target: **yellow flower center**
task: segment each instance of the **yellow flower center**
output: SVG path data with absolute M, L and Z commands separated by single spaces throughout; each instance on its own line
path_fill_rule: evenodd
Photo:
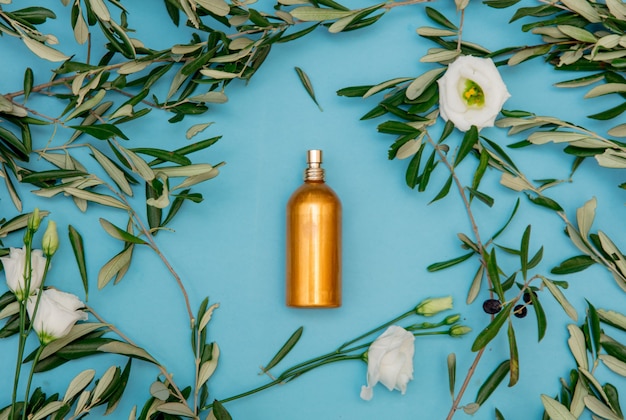
M 482 108 L 485 103 L 485 98 L 484 93 L 482 89 L 478 84 L 471 80 L 465 78 L 464 85 L 462 91 L 462 96 L 468 106 L 473 107 Z

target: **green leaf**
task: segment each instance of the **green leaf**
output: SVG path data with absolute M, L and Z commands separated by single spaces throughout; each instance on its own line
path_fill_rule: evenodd
M 499 385 L 509 372 L 510 366 L 510 360 L 505 360 L 498 366 L 496 368 L 490 375 L 479 389 L 475 401 L 477 404 L 482 405 Z
M 586 255 L 581 255 L 572 257 L 562 262 L 557 266 L 551 269 L 551 274 L 561 274 L 561 275 L 574 273 L 582 271 L 595 264 L 595 260 L 591 257 Z
M 157 411 L 168 414 L 186 417 L 192 418 L 196 417 L 193 412 L 188 406 L 188 405 L 176 402 L 169 402 L 158 406 Z
M 113 412 L 117 407 L 123 395 L 129 380 L 132 360 L 132 358 L 129 358 L 122 373 L 118 379 L 113 389 L 108 397 L 107 408 L 104 414 L 105 416 Z
M 169 388 L 163 383 L 159 381 L 156 381 L 151 384 L 150 389 L 150 393 L 153 397 L 158 399 L 162 401 L 166 401 L 171 394 Z
M 494 203 L 494 199 L 490 196 L 486 194 L 472 188 L 468 187 L 465 188 L 469 191 L 471 199 L 472 198 L 476 198 L 485 204 L 490 207 L 492 207 Z
M 445 269 L 461 263 L 472 257 L 474 255 L 474 251 L 469 253 L 446 261 L 434 263 L 427 267 L 427 271 L 433 272 Z
M 158 159 L 162 162 L 172 162 L 181 165 L 189 165 L 192 163 L 191 160 L 182 154 L 180 154 L 175 151 L 171 151 L 159 149 L 151 148 L 132 148 L 131 151 L 137 154 L 144 154 Z M 148 165 L 153 166 L 152 163 Z
M 569 37 L 582 42 L 587 43 L 594 43 L 598 40 L 592 33 L 584 29 L 575 26 L 569 25 L 557 25 L 557 29 L 561 32 Z
M 539 299 L 535 293 L 531 291 L 529 293 L 536 317 L 537 322 L 538 336 L 538 341 L 541 341 L 545 335 L 547 327 L 547 321 L 545 313 Z
M 500 280 L 500 272 L 497 263 L 495 248 L 493 248 L 489 256 L 485 256 L 487 264 L 487 273 L 493 287 L 493 290 L 502 302 L 506 301 Z
M 126 248 L 116 255 L 103 266 L 99 272 L 98 277 L 98 288 L 101 289 L 108 284 L 111 279 L 117 275 L 118 276 L 116 283 L 120 280 L 120 273 L 124 273 L 130 264 L 134 245 L 126 247 Z
M 291 33 L 287 36 L 283 36 L 276 41 L 276 43 L 283 43 L 290 42 L 294 40 L 302 37 L 310 33 L 316 29 L 319 25 L 319 23 L 310 26 L 302 30 L 295 32 Z
M 602 346 L 606 353 L 612 356 L 625 363 L 626 363 L 626 346 L 620 343 L 609 336 L 601 334 L 600 342 Z
M 293 9 L 290 13 L 295 18 L 305 22 L 316 21 L 336 20 L 345 17 L 354 13 L 353 11 L 338 10 L 330 9 L 325 9 L 314 7 L 304 6 Z
M 220 353 L 219 347 L 217 343 L 213 343 L 210 347 L 211 351 L 210 359 L 201 364 L 198 375 L 198 379 L 196 385 L 198 389 L 208 381 L 215 371 L 217 367 Z
M 106 195 L 83 190 L 73 187 L 64 187 L 63 191 L 74 197 L 97 203 L 105 206 L 128 210 L 129 208 L 128 206 L 117 199 L 111 196 Z
M 618 312 L 610 310 L 598 309 L 597 312 L 601 322 L 605 323 L 626 332 L 626 316 Z
M 599 113 L 593 114 L 588 116 L 588 118 L 599 120 L 607 120 L 618 117 L 620 115 L 626 110 L 626 102 Z
M 18 139 L 16 135 L 9 130 L 5 128 L 0 126 L 0 138 L 6 146 L 10 149 L 10 153 L 20 159 L 24 161 L 28 161 L 28 151 L 25 145 Z
M 469 305 L 475 300 L 479 293 L 482 283 L 482 279 L 484 275 L 484 267 L 481 263 L 478 268 L 471 285 L 465 302 Z
M 451 174 L 437 195 L 431 200 L 429 204 L 433 203 L 445 197 L 449 192 L 453 181 L 453 177 Z
M 218 400 L 214 400 L 212 412 L 215 417 L 216 420 L 232 420 L 232 418 L 228 412 L 224 407 Z
M 578 317 L 577 313 L 575 309 L 569 302 L 555 283 L 551 281 L 544 277 L 541 277 L 543 283 L 547 288 L 553 296 L 562 307 L 570 318 L 576 322 L 577 322 Z
M 95 376 L 95 370 L 91 369 L 83 371 L 73 378 L 69 385 L 63 398 L 63 402 L 66 403 L 70 402 L 75 396 L 86 388 L 91 382 Z
M 595 308 L 591 303 L 587 301 L 588 307 L 588 315 L 587 315 L 590 334 L 591 343 L 592 343 L 595 356 L 597 358 L 599 353 L 600 347 L 600 338 L 602 330 L 601 331 L 600 320 L 598 314 Z
M 263 372 L 267 372 L 279 363 L 293 348 L 297 343 L 301 337 L 303 331 L 303 327 L 301 326 L 293 333 L 277 353 L 265 367 L 263 368 Z
M 413 100 L 421 96 L 427 88 L 433 84 L 437 79 L 445 70 L 445 68 L 436 68 L 438 69 L 433 69 L 426 72 L 415 79 L 410 83 L 406 90 L 406 96 L 408 100 Z
M 128 343 L 120 341 L 114 340 L 107 343 L 97 347 L 97 351 L 101 352 L 112 353 L 133 357 L 137 358 L 156 364 L 158 364 L 156 360 L 144 349 Z
M 69 239 L 72 247 L 79 271 L 83 283 L 84 291 L 85 289 L 86 301 L 88 298 L 88 279 L 87 274 L 85 254 L 85 250 L 82 237 L 76 229 L 71 225 L 69 225 L 68 228 Z
M 531 225 L 528 225 L 523 234 L 520 247 L 520 257 L 521 269 L 524 282 L 527 280 L 528 263 L 529 249 L 529 245 L 531 229 Z
M 578 326 L 570 324 L 568 328 L 570 335 L 569 339 L 567 341 L 570 349 L 576 361 L 579 368 L 586 370 L 589 368 L 586 348 L 586 344 L 584 335 L 582 331 Z
M 129 196 L 133 196 L 133 192 L 124 172 L 110 159 L 93 146 L 89 146 L 92 152 L 94 157 L 100 165 L 111 178 L 120 189 L 124 193 Z
M 512 309 L 513 305 L 511 302 L 508 302 L 496 316 L 490 324 L 482 330 L 476 338 L 472 346 L 471 351 L 477 351 L 487 346 L 487 345 L 498 333 L 505 322 L 508 318 Z M 508 360 L 507 362 L 507 373 L 508 371 Z
M 590 411 L 598 416 L 603 419 L 610 420 L 623 420 L 623 418 L 616 415 L 608 405 L 601 401 L 593 395 L 587 395 L 584 399 L 585 405 Z
M 57 170 L 52 170 L 37 172 L 33 172 L 22 177 L 22 182 L 31 183 L 35 183 L 33 184 L 44 182 L 54 181 L 67 178 L 80 177 L 88 175 L 88 174 L 82 171 L 74 170 L 66 170 L 61 169 Z
M 458 152 L 454 162 L 455 167 L 470 153 L 473 148 L 478 142 L 478 131 L 476 126 L 472 126 L 465 134 Z
M 163 191 L 163 186 L 160 181 L 155 179 L 151 183 L 145 182 L 146 199 L 147 201 L 146 208 L 148 223 L 153 235 L 156 235 L 158 233 L 158 229 L 161 225 L 162 215 L 162 208 L 148 204 L 151 202 L 148 200 L 157 200 L 161 195 Z
M 426 7 L 425 10 L 428 17 L 436 23 L 442 26 L 452 30 L 458 30 L 458 27 L 455 25 L 442 14 L 434 8 L 430 7 Z
M 25 70 L 23 86 L 24 84 L 24 101 L 26 101 L 31 93 L 34 81 L 33 70 L 29 67 Z
M 65 406 L 65 403 L 61 401 L 50 401 L 43 407 L 34 413 L 33 415 L 29 416 L 29 420 L 41 420 L 46 418 L 60 410 Z
M 92 136 L 97 139 L 104 140 L 116 137 L 119 137 L 125 140 L 128 140 L 128 138 L 117 126 L 110 124 L 100 124 L 96 125 L 74 126 L 69 127 L 76 130 Z
M 126 231 L 114 225 L 110 222 L 105 219 L 101 218 L 99 220 L 102 227 L 110 236 L 128 243 L 141 244 L 147 244 L 147 242 L 142 239 L 137 237 Z
M 550 397 L 542 393 L 541 397 L 542 403 L 547 413 L 552 420 L 577 420 L 575 416 L 571 414 L 567 407 Z
M 511 387 L 517 383 L 519 379 L 519 362 L 518 351 L 516 342 L 515 333 L 512 324 L 509 319 L 508 330 L 507 334 L 510 352 L 509 370 L 510 374 L 510 378 L 508 386 Z
M 132 171 L 136 173 L 148 182 L 152 181 L 155 177 L 154 171 L 150 167 L 145 161 L 134 152 L 121 146 L 118 146 L 123 153 L 129 158 L 132 165 Z
M 456 357 L 455 353 L 450 353 L 447 358 L 449 388 L 451 399 L 454 400 L 454 395 L 456 379 Z
M 587 20 L 592 23 L 596 23 L 601 21 L 601 18 L 598 12 L 592 5 L 593 4 L 585 0 L 560 0 L 564 5 L 576 13 L 577 13 L 583 17 Z
M 323 111 L 322 107 L 321 107 L 316 98 L 313 86 L 308 76 L 301 68 L 296 66 L 295 70 L 302 84 L 309 95 L 314 102 L 318 107 L 320 111 Z
M 551 199 L 544 196 L 532 196 L 531 194 L 525 193 L 531 202 L 540 206 L 556 211 L 563 211 L 563 208 L 555 201 Z

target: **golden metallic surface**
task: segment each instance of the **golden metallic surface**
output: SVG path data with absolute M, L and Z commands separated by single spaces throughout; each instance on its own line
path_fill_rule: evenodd
M 341 306 L 342 297 L 341 292 L 341 203 L 335 192 L 322 181 L 314 181 L 308 180 L 293 193 L 287 205 L 286 278 L 286 305 L 294 307 L 336 307 Z

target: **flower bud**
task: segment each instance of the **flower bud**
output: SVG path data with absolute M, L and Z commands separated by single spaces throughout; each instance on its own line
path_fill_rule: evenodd
M 450 315 L 445 318 L 443 322 L 446 325 L 450 325 L 454 324 L 459 321 L 461 317 L 460 314 L 453 314 L 455 315 Z
M 51 256 L 57 251 L 59 244 L 59 240 L 55 221 L 49 221 L 48 225 L 43 237 L 42 242 L 42 248 L 46 256 Z
M 452 308 L 452 299 L 451 295 L 446 297 L 438 298 L 432 298 L 426 299 L 419 304 L 416 308 L 416 313 L 420 315 L 427 316 L 432 316 L 438 313 Z
M 28 219 L 27 225 L 28 231 L 29 229 L 32 233 L 33 232 L 37 231 L 40 225 L 41 218 L 40 217 L 40 213 L 38 208 L 35 208 L 31 214 Z
M 459 325 L 455 325 L 451 327 L 449 331 L 449 335 L 453 337 L 459 337 L 471 332 L 471 328 L 467 326 Z

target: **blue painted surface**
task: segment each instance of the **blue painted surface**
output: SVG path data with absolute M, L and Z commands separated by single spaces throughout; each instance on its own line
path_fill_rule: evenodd
M 485 289 L 474 305 L 464 303 L 476 266 L 472 261 L 438 273 L 427 273 L 426 266 L 461 254 L 456 234 L 471 231 L 464 210 L 454 191 L 446 200 L 428 205 L 437 189 L 421 194 L 406 187 L 404 177 L 405 162 L 387 161 L 386 152 L 393 138 L 376 132 L 378 121 L 358 121 L 377 101 L 337 97 L 336 90 L 353 85 L 374 84 L 399 76 L 415 77 L 431 67 L 418 61 L 432 45 L 414 33 L 417 27 L 428 24 L 422 5 L 397 8 L 369 29 L 334 35 L 321 29 L 297 42 L 276 46 L 250 84 L 234 83 L 227 88 L 228 104 L 212 106 L 209 114 L 173 125 L 158 110 L 124 128 L 134 146 L 181 147 L 187 144 L 185 129 L 199 122 L 215 122 L 203 134 L 224 136 L 215 146 L 192 157 L 195 162 L 227 162 L 218 178 L 196 188 L 206 198 L 202 204 L 185 206 L 171 227 L 156 237 L 161 248 L 183 280 L 195 308 L 205 296 L 221 304 L 209 326 L 209 337 L 221 346 L 220 364 L 209 385 L 212 398 L 222 399 L 265 383 L 267 378 L 257 374 L 296 328 L 305 326 L 301 341 L 280 366 L 286 367 L 334 349 L 338 344 L 398 315 L 427 297 L 452 295 L 464 323 L 475 330 L 459 340 L 443 336 L 416 339 L 415 376 L 404 396 L 378 386 L 370 403 L 359 399 L 360 386 L 365 384 L 366 364 L 354 361 L 321 368 L 291 382 L 226 405 L 234 419 L 443 419 L 450 409 L 446 363 L 449 352 L 457 355 L 459 385 L 475 356 L 470 350 L 475 335 L 489 322 L 479 303 L 488 295 Z M 65 228 L 70 223 L 84 235 L 91 281 L 88 304 L 168 367 L 181 387 L 193 381 L 193 363 L 183 299 L 162 263 L 146 250 L 139 250 L 130 271 L 120 284 L 97 291 L 95 281 L 98 270 L 121 246 L 102 231 L 97 218 L 103 217 L 123 227 L 126 215 L 94 205 L 83 215 L 66 199 L 43 200 L 24 193 L 25 209 L 46 208 L 60 227 L 62 243 L 48 283 L 83 296 Z M 324 149 L 328 183 L 341 196 L 344 212 L 344 305 L 331 310 L 299 310 L 284 306 L 284 218 L 287 199 L 300 184 L 307 148 Z M 541 418 L 540 394 L 555 395 L 574 362 L 566 346 L 568 318 L 549 296 L 543 299 L 548 319 L 548 335 L 538 344 L 534 316 L 515 321 L 522 373 L 518 386 L 499 388 L 474 418 L 493 419 L 493 407 L 498 407 L 508 420 Z M 505 107 L 560 117 L 604 132 L 609 128 L 584 117 L 600 110 L 611 99 L 582 100 L 582 90 L 562 91 L 551 84 L 578 76 L 558 73 L 536 61 L 500 71 L 512 95 Z M 571 182 L 553 190 L 553 195 L 573 220 L 576 209 L 593 196 L 598 197 L 598 217 L 594 227 L 608 232 L 622 246 L 624 201 L 621 173 L 586 161 Z M 546 274 L 553 265 L 578 253 L 563 234 L 563 222 L 553 214 L 521 200 L 519 215 L 499 243 L 516 248 L 526 225 L 532 225 L 531 249 L 545 248 L 545 259 L 537 269 Z M 494 48 L 533 42 L 533 36 L 519 31 L 520 23 L 508 24 L 512 10 L 495 10 L 474 3 L 467 10 L 464 39 Z M 620 310 L 624 297 L 607 271 L 597 267 L 569 277 L 568 297 L 583 318 L 586 299 L 601 308 Z M 47 81 L 49 65 L 26 53 L 18 40 L 4 37 L 0 44 L 4 64 L 0 74 L 0 92 L 19 90 L 25 66 L 34 68 L 37 82 Z M 571 161 L 558 146 L 509 151 L 518 165 L 531 179 L 568 177 Z M 139 39 L 153 40 L 163 48 L 174 42 L 163 34 L 176 32 L 161 6 L 148 7 L 140 1 L 127 5 Z M 482 231 L 486 236 L 502 226 L 519 195 L 498 185 L 498 174 L 491 171 L 484 182 L 496 202 L 491 209 L 477 203 L 474 208 Z M 71 378 L 86 367 L 96 367 L 100 376 L 110 364 L 124 365 L 125 358 L 103 356 L 72 363 L 59 370 L 37 376 L 36 384 L 62 393 Z M 142 405 L 158 372 L 149 364 L 134 362 L 129 388 L 113 418 L 125 418 L 133 405 Z M 490 343 L 462 402 L 471 403 L 481 383 L 499 363 L 509 357 L 504 336 Z M 0 405 L 7 404 L 14 361 L 15 339 L 2 341 Z M 61 38 L 60 50 L 77 51 L 69 31 L 69 11 L 54 4 L 60 18 L 46 27 Z M 303 68 L 313 82 L 322 113 L 306 94 L 293 67 Z M 504 146 L 522 138 L 508 138 L 502 130 L 486 129 L 481 133 Z M 0 189 L 3 217 L 16 214 L 4 189 Z M 452 2 L 431 4 L 451 18 L 456 16 Z M 50 134 L 41 130 L 34 141 L 41 148 Z M 605 379 L 623 388 L 624 381 L 607 372 Z M 470 174 L 474 164 L 469 161 L 461 168 L 461 176 Z M 58 133 L 51 144 L 61 144 L 69 133 Z M 187 41 L 190 30 L 181 29 L 178 42 Z M 459 144 L 462 136 L 456 131 L 450 144 Z M 442 172 L 432 181 L 442 183 L 447 175 Z M 460 411 L 454 418 L 470 418 Z

